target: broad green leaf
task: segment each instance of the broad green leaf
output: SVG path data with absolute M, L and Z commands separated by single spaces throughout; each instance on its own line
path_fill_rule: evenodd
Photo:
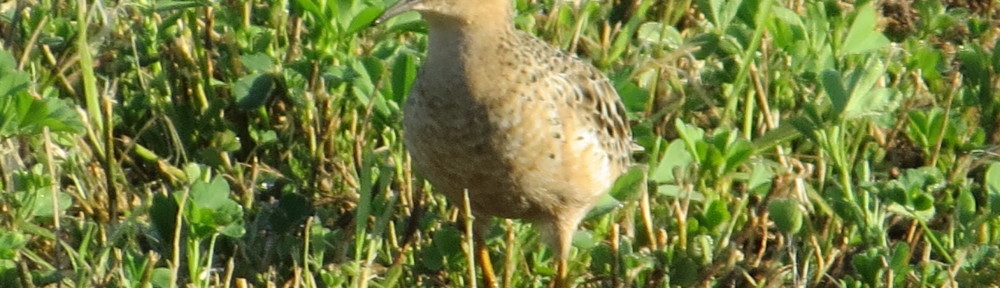
M 956 209 L 959 217 L 960 223 L 972 223 L 976 215 L 976 203 L 975 198 L 971 190 L 964 187 L 959 189 L 958 196 L 955 200 L 956 205 Z
M 781 199 L 773 199 L 768 205 L 769 218 L 774 222 L 779 231 L 786 233 L 796 233 L 800 230 L 803 223 L 803 216 L 797 200 L 792 198 L 783 198 Z
M 689 151 L 685 149 L 684 144 L 682 140 L 676 139 L 678 140 L 671 141 L 667 148 L 663 153 L 663 157 L 659 162 L 657 166 L 652 172 L 650 176 L 650 179 L 658 183 L 671 183 L 675 181 L 675 174 L 677 169 L 685 167 L 691 164 L 693 160 Z
M 152 10 L 158 13 L 170 12 L 176 10 L 182 10 L 191 8 L 200 7 L 210 6 L 212 2 L 206 1 L 180 1 L 167 0 L 156 2 Z
M 269 72 L 274 69 L 275 63 L 270 57 L 263 53 L 252 53 L 254 54 L 242 55 L 240 56 L 240 60 L 243 65 L 250 71 L 254 73 L 264 73 Z
M 894 247 L 891 260 L 889 262 L 889 267 L 898 272 L 902 270 L 910 268 L 910 260 L 911 258 L 910 247 L 907 242 L 903 241 L 899 241 Z
M 585 230 L 576 230 L 573 235 L 572 240 L 572 245 L 575 247 L 586 250 L 590 250 L 602 241 L 595 239 L 593 232 Z
M 167 268 L 155 268 L 152 273 L 152 278 L 151 276 L 150 282 L 154 288 L 161 288 L 174 287 L 174 286 L 171 280 L 172 278 L 172 274 L 171 269 Z
M 620 78 L 622 79 L 615 79 L 615 88 L 621 99 L 621 100 L 627 111 L 633 112 L 636 111 L 643 111 L 646 107 L 649 97 L 649 90 L 640 87 L 625 77 Z
M 773 6 L 771 12 L 775 19 L 777 19 L 783 22 L 787 25 L 790 25 L 798 29 L 805 26 L 801 16 L 796 12 L 784 7 L 780 6 Z
M 240 78 L 233 86 L 233 92 L 237 103 L 237 107 L 243 110 L 251 110 L 256 109 L 264 105 L 272 92 L 277 87 L 275 77 L 269 73 L 255 73 Z
M 218 209 L 225 205 L 230 195 L 230 188 L 228 182 L 220 176 L 217 176 L 213 178 L 211 182 L 201 182 L 201 181 L 194 183 L 190 189 L 191 200 L 198 207 L 209 209 Z
M 842 81 L 842 75 L 836 71 L 832 70 L 827 70 L 822 73 L 821 81 L 824 89 L 831 101 L 832 107 L 832 114 L 834 118 L 839 117 L 844 110 L 851 96 Z
M 842 50 L 843 54 L 850 54 L 863 53 L 883 48 L 891 42 L 876 28 L 878 19 L 874 5 L 865 5 L 858 8 L 855 18 L 846 36 L 842 45 Z
M 852 260 L 852 265 L 855 271 L 861 274 L 863 280 L 870 286 L 880 286 L 879 280 L 884 272 L 883 264 L 883 258 L 879 250 L 875 248 L 871 248 L 866 251 L 855 255 Z
M 781 125 L 775 129 L 768 131 L 763 135 L 755 138 L 752 142 L 755 153 L 761 153 L 778 145 L 784 144 L 801 136 L 803 134 L 792 125 Z M 803 118 L 800 116 L 796 116 L 792 118 Z
M 689 39 L 687 45 L 691 45 L 697 47 L 696 51 L 692 51 L 692 56 L 699 60 L 702 60 L 714 54 L 720 50 L 720 35 L 715 33 L 703 33 Z
M 748 190 L 752 193 L 758 195 L 764 195 L 769 192 L 773 181 L 774 173 L 765 165 L 753 165 L 747 186 Z
M 601 243 L 589 251 L 591 260 L 589 269 L 596 273 L 601 273 L 604 275 L 610 275 L 611 269 L 615 264 L 613 262 L 617 261 L 611 248 L 608 244 Z
M 6 231 L 0 230 L 0 259 L 10 260 L 14 260 L 22 248 L 24 248 L 28 241 L 28 237 L 25 235 L 17 231 Z
M 713 229 L 726 222 L 730 219 L 731 215 L 728 209 L 726 202 L 721 200 L 715 200 L 710 203 L 703 215 L 703 223 L 708 229 Z
M 984 181 L 987 191 L 989 199 L 990 208 L 994 216 L 996 215 L 1000 215 L 1000 162 L 996 162 L 989 165 L 984 176 Z
M 1000 71 L 1000 38 L 997 38 L 993 45 L 992 57 L 992 61 L 993 71 L 995 72 Z
M 217 230 L 221 234 L 233 238 L 237 238 L 241 237 L 245 234 L 246 230 L 243 224 L 243 208 L 238 203 L 228 198 L 226 202 L 220 209 L 215 211 L 216 219 L 216 225 L 223 227 Z
M 402 54 L 394 60 L 391 77 L 392 99 L 398 103 L 402 103 L 410 91 L 417 76 L 418 72 L 415 56 L 406 54 Z
M 821 127 L 822 123 L 818 123 L 807 117 L 800 116 L 796 116 L 786 120 L 787 126 L 793 127 L 798 131 L 800 135 L 804 135 L 810 140 L 814 142 L 819 142 L 817 132 Z M 789 133 L 789 137 L 795 135 Z
M 458 259 L 464 257 L 461 247 L 467 244 L 463 241 L 463 237 L 460 231 L 453 226 L 448 226 L 446 227 L 435 231 L 432 237 L 435 250 L 442 256 L 448 259 Z
M 177 223 L 177 214 L 179 211 L 179 207 L 178 202 L 174 198 L 162 193 L 158 193 L 153 196 L 152 204 L 149 209 L 149 217 L 153 227 L 160 237 L 160 240 L 166 243 L 172 243 Z
M 917 211 L 925 211 L 934 208 L 933 204 L 935 200 L 926 194 L 920 194 L 915 196 L 912 200 L 912 204 L 913 208 Z
M 843 113 L 843 119 L 853 119 L 862 117 L 878 115 L 892 110 L 894 105 L 899 105 L 892 101 L 893 90 L 886 88 L 875 88 L 864 94 L 852 97 Z
M 751 157 L 753 152 L 752 146 L 749 141 L 739 139 L 734 141 L 727 147 L 726 146 L 725 157 L 726 172 L 733 172 L 741 165 Z
M 640 25 L 637 34 L 637 38 L 642 41 L 652 44 L 664 44 L 672 48 L 676 48 L 680 46 L 684 43 L 684 38 L 675 27 L 658 22 L 647 22 Z
M 52 197 L 51 189 L 40 189 L 25 193 L 36 193 L 33 210 L 35 216 L 48 217 L 52 217 L 55 212 L 54 208 L 58 210 L 60 214 L 71 206 L 73 202 L 73 198 L 69 194 L 61 192 L 57 192 L 56 195 L 58 201 L 58 207 L 53 207 L 54 203 Z
M 345 32 L 345 36 L 348 36 L 357 33 L 357 32 L 370 26 L 382 13 L 382 9 L 375 7 L 366 7 L 354 16 Z
M 634 166 L 617 178 L 609 192 L 611 196 L 620 201 L 627 201 L 635 199 L 643 189 L 643 185 L 645 185 L 646 175 L 646 168 L 642 166 Z
M 13 57 L 8 51 L 0 50 L 0 96 L 5 98 L 27 88 L 30 81 L 30 75 L 22 71 L 16 71 L 16 62 Z M 4 112 L 1 109 L 0 112 Z
M 704 130 L 692 125 L 685 124 L 682 120 L 678 119 L 675 122 L 675 127 L 680 137 L 684 142 L 686 147 L 693 157 L 694 163 L 700 163 L 705 160 L 701 157 L 704 153 L 698 149 L 698 143 L 704 144 L 703 140 L 704 138 Z

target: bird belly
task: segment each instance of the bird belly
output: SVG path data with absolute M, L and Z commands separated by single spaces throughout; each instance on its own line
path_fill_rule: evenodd
M 599 147 L 585 129 L 579 129 L 565 122 L 555 125 L 550 117 L 518 117 L 522 115 L 547 115 L 546 107 L 521 103 L 508 103 L 509 105 L 483 105 L 476 109 L 428 109 L 419 101 L 410 101 L 404 121 L 406 142 L 417 172 L 431 182 L 435 190 L 445 194 L 454 205 L 460 205 L 467 190 L 472 211 L 480 215 L 532 220 L 549 218 L 566 209 L 584 209 L 606 190 L 617 175 L 611 175 L 604 157 L 595 150 Z M 557 110 L 553 117 L 559 117 Z
M 449 109 L 426 109 L 435 107 L 423 107 L 421 101 L 409 101 L 404 116 L 405 141 L 415 170 L 433 185 L 433 189 L 445 195 L 453 205 L 460 206 L 467 191 L 472 211 L 478 215 L 525 219 L 532 218 L 541 211 L 524 193 L 511 169 L 509 161 L 495 146 L 495 131 L 483 110 L 457 108 Z

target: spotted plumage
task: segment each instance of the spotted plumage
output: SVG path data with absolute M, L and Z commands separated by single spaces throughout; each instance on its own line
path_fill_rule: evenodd
M 404 138 L 416 171 L 430 182 L 436 191 L 445 194 L 452 203 L 460 205 L 467 191 L 478 231 L 493 217 L 522 219 L 536 224 L 548 235 L 559 260 L 558 283 L 563 280 L 572 235 L 584 215 L 630 165 L 631 139 L 623 105 L 608 79 L 590 64 L 569 55 L 529 34 L 514 29 L 510 0 L 402 0 L 388 11 L 389 15 L 410 9 L 419 11 L 429 24 L 429 45 L 427 58 L 404 106 Z

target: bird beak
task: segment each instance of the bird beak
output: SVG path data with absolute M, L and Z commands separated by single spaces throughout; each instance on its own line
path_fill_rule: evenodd
M 418 4 L 424 1 L 422 0 L 398 0 L 396 3 L 389 7 L 384 10 L 382 15 L 375 20 L 375 24 L 380 24 L 391 18 L 403 13 L 410 11 Z

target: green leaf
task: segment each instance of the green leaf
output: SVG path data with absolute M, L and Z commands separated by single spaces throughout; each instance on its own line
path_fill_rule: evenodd
M 797 200 L 792 198 L 773 199 L 768 205 L 769 217 L 775 224 L 779 231 L 786 233 L 797 233 L 801 228 L 803 221 L 803 216 L 801 211 L 798 206 L 799 205 Z
M 396 58 L 393 64 L 391 81 L 392 89 L 392 99 L 398 103 L 402 103 L 410 91 L 417 76 L 418 72 L 415 56 L 403 54 Z
M 9 260 L 15 260 L 21 249 L 24 248 L 28 241 L 28 237 L 25 235 L 17 231 L 8 231 L 0 230 L 0 259 Z
M 774 129 L 766 132 L 765 134 L 755 138 L 752 142 L 755 153 L 761 153 L 774 147 L 791 141 L 801 136 L 803 134 L 792 125 L 782 125 Z M 803 116 L 795 116 L 790 119 L 801 118 Z
M 40 189 L 26 193 L 37 193 L 36 196 L 33 209 L 35 216 L 48 217 L 55 215 L 56 210 L 54 210 L 51 189 Z M 61 192 L 57 192 L 56 195 L 58 202 L 58 207 L 55 207 L 60 214 L 71 206 L 73 202 L 73 198 L 69 194 Z
M 606 276 L 610 274 L 615 261 L 614 254 L 609 245 L 601 243 L 592 249 L 589 254 L 591 258 L 590 266 L 590 270 L 596 273 L 601 273 Z
M 684 43 L 684 38 L 676 28 L 670 25 L 666 25 L 661 22 L 648 22 L 641 24 L 637 32 L 637 38 L 647 43 L 654 44 L 664 44 L 672 48 L 676 48 L 680 46 Z
M 275 76 L 269 73 L 255 73 L 240 78 L 234 85 L 233 90 L 234 95 L 237 102 L 237 107 L 242 110 L 251 110 L 256 109 L 264 105 L 274 89 L 276 88 L 276 81 Z
M 249 132 L 252 139 L 259 145 L 277 142 L 278 138 L 277 137 L 277 133 L 273 130 L 265 130 L 253 129 L 251 128 Z
M 620 201 L 627 201 L 635 199 L 643 189 L 643 185 L 645 184 L 646 175 L 645 166 L 634 166 L 617 178 L 609 192 L 611 196 Z
M 998 39 L 994 42 L 993 48 L 994 48 L 991 54 L 992 54 L 992 61 L 993 71 L 995 72 L 1000 71 L 1000 38 L 996 38 Z
M 725 157 L 726 173 L 735 171 L 735 170 L 752 156 L 753 151 L 751 143 L 749 141 L 738 139 L 729 144 L 725 151 Z
M 602 242 L 598 239 L 595 239 L 593 232 L 585 230 L 576 230 L 572 237 L 572 245 L 585 251 L 590 250 L 598 244 Z
M 174 10 L 182 10 L 192 8 L 210 6 L 212 3 L 205 1 L 181 1 L 165 0 L 165 1 L 157 1 L 153 7 L 153 11 L 157 13 L 161 13 L 170 12 Z
M 23 90 L 27 88 L 30 82 L 30 75 L 22 71 L 18 71 L 14 57 L 7 50 L 0 50 L 0 97 L 6 98 L 8 96 Z
M 834 118 L 837 118 L 844 110 L 851 96 L 848 92 L 842 81 L 842 75 L 836 71 L 832 70 L 826 70 L 822 72 L 821 80 L 824 89 L 831 101 L 832 106 L 832 110 L 831 112 Z
M 421 261 L 416 261 L 418 266 L 431 271 L 436 271 L 440 270 L 444 268 L 444 257 L 438 249 L 419 249 L 417 253 Z M 437 241 L 432 241 L 432 243 L 437 243 Z
M 150 282 L 154 288 L 162 288 L 173 287 L 172 281 L 171 281 L 173 273 L 172 275 L 171 269 L 167 268 L 155 268 L 152 273 L 152 278 L 151 276 Z
M 225 205 L 229 199 L 230 193 L 230 188 L 227 181 L 220 176 L 215 176 L 211 182 L 202 182 L 200 181 L 193 184 L 190 190 L 191 199 L 197 207 L 209 209 L 218 209 Z
M 989 165 L 984 176 L 984 183 L 986 187 L 989 199 L 990 208 L 994 216 L 1000 215 L 1000 161 Z
M 721 200 L 715 200 L 710 203 L 703 215 L 703 223 L 707 228 L 712 229 L 728 221 L 731 217 L 730 213 L 725 202 Z
M 956 209 L 958 212 L 960 223 L 971 223 L 975 220 L 976 212 L 976 203 L 975 198 L 971 190 L 966 186 L 959 189 L 958 194 L 956 201 Z
M 450 260 L 465 258 L 461 248 L 465 245 L 461 232 L 453 226 L 447 226 L 434 232 L 433 236 L 433 244 L 440 256 Z
M 677 170 L 686 167 L 691 164 L 693 160 L 690 152 L 685 149 L 684 142 L 679 139 L 670 142 L 663 154 L 663 156 L 657 166 L 650 175 L 650 179 L 658 183 L 673 183 L 675 180 L 675 174 Z
M 720 50 L 720 35 L 715 33 L 703 33 L 689 39 L 687 44 L 697 47 L 696 51 L 692 51 L 692 56 L 699 60 L 703 60 L 708 57 L 714 54 Z
M 854 270 L 861 274 L 863 280 L 872 287 L 879 286 L 879 280 L 884 272 L 882 264 L 882 256 L 877 249 L 871 248 L 862 253 L 856 254 L 852 260 L 852 263 Z
M 875 58 L 869 58 L 864 65 L 857 67 L 851 74 L 851 80 L 849 84 L 850 90 L 846 106 L 843 111 L 843 119 L 850 119 L 875 114 L 888 108 L 890 103 L 891 90 L 883 87 L 877 87 L 884 77 L 886 68 L 882 61 Z
M 860 7 L 842 45 L 842 50 L 843 54 L 850 54 L 863 53 L 883 48 L 891 42 L 880 32 L 878 32 L 877 25 L 878 18 L 873 4 Z
M 245 234 L 246 230 L 243 224 L 243 211 L 242 207 L 234 201 L 228 200 L 226 204 L 221 207 L 221 209 L 215 211 L 215 215 L 217 220 L 216 224 L 223 227 L 218 229 L 218 233 L 233 238 L 237 238 L 241 237 Z
M 649 98 L 649 90 L 640 87 L 628 79 L 627 76 L 619 79 L 615 79 L 615 87 L 627 111 L 643 111 L 645 108 Z
M 165 243 L 172 243 L 175 234 L 177 215 L 179 208 L 178 202 L 174 199 L 162 193 L 156 193 L 153 198 L 152 203 L 150 207 L 149 216 L 155 230 L 160 237 L 160 240 Z
M 787 126 L 781 126 L 784 127 L 793 127 L 797 132 L 798 130 L 799 135 L 803 135 L 813 142 L 819 142 L 819 139 L 817 135 L 817 131 L 821 128 L 822 123 L 818 123 L 807 117 L 800 116 L 796 116 L 786 120 Z M 794 135 L 795 134 L 786 133 L 792 140 Z
M 51 132 L 64 132 L 77 133 L 83 130 L 83 125 L 73 105 L 67 100 L 52 98 L 37 99 L 22 90 L 10 95 L 0 96 L 0 138 L 18 135 L 36 135 L 42 133 L 47 126 Z M 10 75 L 0 76 L 0 79 L 4 79 Z
M 346 35 L 351 35 L 357 33 L 357 32 L 370 26 L 381 14 L 383 9 L 375 7 L 367 7 L 354 16 L 345 32 Z
M 771 8 L 771 15 L 774 15 L 774 21 L 768 26 L 775 38 L 774 44 L 789 50 L 795 49 L 804 44 L 802 40 L 805 40 L 805 25 L 802 21 L 802 16 L 790 9 L 776 5 Z
M 876 88 L 859 95 L 853 96 L 843 113 L 843 119 L 854 119 L 856 118 L 883 114 L 891 109 L 893 105 L 899 105 L 892 101 L 893 90 L 886 88 Z
M 704 140 L 704 130 L 695 126 L 686 124 L 682 120 L 678 119 L 675 122 L 675 127 L 680 138 L 684 141 L 685 145 L 693 159 L 695 163 L 702 163 L 704 160 L 704 149 L 699 149 L 699 143 L 704 145 L 703 138 Z
M 901 241 L 896 244 L 895 245 L 893 250 L 892 257 L 889 263 L 890 268 L 897 272 L 909 269 L 910 267 L 910 260 L 911 258 L 910 247 L 907 242 Z
M 764 195 L 770 191 L 774 174 L 766 165 L 753 165 L 747 186 L 750 192 L 756 195 Z
M 303 223 L 311 214 L 312 210 L 306 198 L 299 194 L 286 192 L 280 197 L 278 204 L 278 208 L 275 214 L 270 217 L 270 221 L 277 233 L 283 233 Z
M 913 197 L 913 201 L 912 205 L 915 211 L 924 211 L 929 210 L 933 208 L 934 201 L 932 197 L 926 194 L 920 194 Z
M 273 60 L 269 56 L 264 53 L 260 53 L 256 53 L 245 55 L 240 56 L 240 60 L 243 65 L 250 71 L 254 73 L 264 73 L 269 72 L 273 69 L 275 65 Z
M 699 1 L 706 5 L 696 5 L 699 7 L 704 7 L 702 13 L 706 14 L 711 22 L 722 29 L 726 29 L 731 23 L 736 16 L 743 1 L 706 0 L 708 1 Z

